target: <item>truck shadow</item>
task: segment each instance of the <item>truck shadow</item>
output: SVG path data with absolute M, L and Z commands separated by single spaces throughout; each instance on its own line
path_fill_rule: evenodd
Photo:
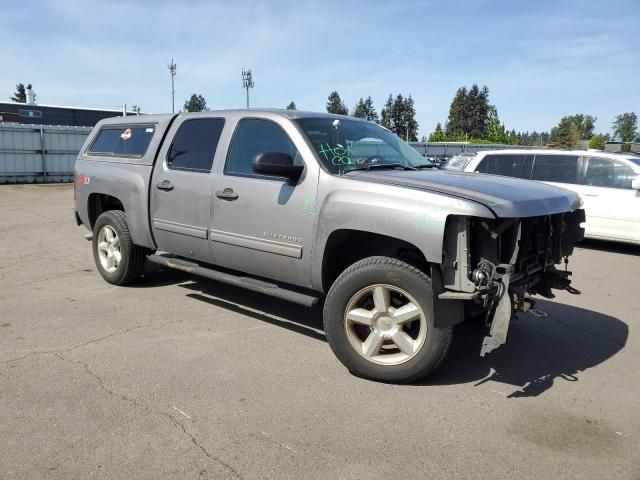
M 517 387 L 515 391 L 506 393 L 508 398 L 528 397 L 537 396 L 552 387 L 556 381 L 579 381 L 579 374 L 609 359 L 625 346 L 628 336 L 628 326 L 617 318 L 589 310 L 545 300 L 536 300 L 536 311 L 547 314 L 543 318 L 530 313 L 518 314 L 518 318 L 512 322 L 506 344 L 484 358 L 479 356 L 482 340 L 488 331 L 478 322 L 466 322 L 456 327 L 455 336 L 448 356 L 434 375 L 423 384 L 440 385 L 476 382 L 476 386 L 491 381 Z
M 454 337 L 449 354 L 435 374 L 413 385 L 426 386 L 472 383 L 476 386 L 489 382 L 498 382 L 516 389 L 504 394 L 509 398 L 538 396 L 549 389 L 558 381 L 578 381 L 581 373 L 608 360 L 625 346 L 628 335 L 628 326 L 617 318 L 586 309 L 544 300 L 536 300 L 537 316 L 529 313 L 519 315 L 511 325 L 507 343 L 484 358 L 479 356 L 481 343 L 488 330 L 478 322 L 469 321 L 455 327 Z M 174 271 L 154 267 L 140 286 L 149 287 L 176 284 L 189 291 L 187 297 L 238 313 L 272 325 L 290 330 L 321 341 L 326 341 L 323 331 L 321 307 L 307 308 L 268 296 Z

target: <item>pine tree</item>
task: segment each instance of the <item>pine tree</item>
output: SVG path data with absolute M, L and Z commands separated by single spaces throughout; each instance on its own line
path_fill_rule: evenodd
M 295 102 L 291 101 L 286 108 L 288 110 L 297 110 L 297 108 Z
M 352 116 L 359 118 L 361 118 L 378 123 L 379 119 L 378 115 L 374 107 L 373 102 L 369 95 L 365 101 L 361 96 L 353 111 Z
M 348 110 L 344 103 L 340 97 L 337 91 L 332 91 L 328 97 L 328 101 L 326 107 L 327 112 L 337 114 L 344 115 L 348 115 Z
M 504 124 L 500 122 L 495 106 L 490 106 L 487 116 L 487 121 L 485 127 L 485 134 L 484 138 L 490 142 L 500 144 L 507 143 L 508 137 Z
M 447 136 L 452 136 L 466 133 L 466 109 L 467 95 L 468 95 L 466 87 L 462 87 L 457 90 L 451 104 L 447 124 L 447 131 L 446 129 Z
M 381 120 L 380 124 L 387 129 L 392 130 L 392 124 L 391 119 L 393 107 L 393 99 L 390 93 L 388 99 L 384 107 L 381 112 Z
M 16 91 L 12 97 L 9 98 L 14 102 L 22 103 L 26 103 L 26 89 L 24 84 L 20 83 L 19 82 L 16 86 Z M 29 87 L 31 86 L 29 83 Z
M 206 102 L 203 96 L 195 93 L 184 103 L 183 110 L 187 112 L 195 112 L 208 111 L 209 109 L 206 104 Z

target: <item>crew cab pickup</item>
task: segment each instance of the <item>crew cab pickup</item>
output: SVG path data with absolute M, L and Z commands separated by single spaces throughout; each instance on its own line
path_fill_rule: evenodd
M 296 111 L 236 110 L 113 118 L 98 122 L 84 144 L 75 164 L 75 220 L 89 229 L 97 270 L 108 283 L 123 285 L 139 280 L 148 261 L 309 306 L 323 301 L 323 322 L 328 343 L 341 362 L 354 374 L 379 381 L 410 382 L 429 374 L 441 363 L 449 348 L 454 326 L 466 318 L 483 316 L 490 328 L 480 350 L 483 356 L 505 342 L 513 312 L 528 309 L 535 294 L 551 298 L 555 288 L 578 293 L 570 284 L 570 271 L 557 267 L 571 256 L 574 244 L 583 238 L 584 213 L 578 194 L 538 182 L 488 175 L 438 170 L 394 134 L 376 124 L 345 116 Z

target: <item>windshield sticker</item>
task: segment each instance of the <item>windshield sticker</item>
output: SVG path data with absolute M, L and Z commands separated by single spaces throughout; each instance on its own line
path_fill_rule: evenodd
M 122 133 L 120 136 L 123 140 L 128 140 L 131 138 L 132 134 L 131 130 L 130 128 L 126 128 Z

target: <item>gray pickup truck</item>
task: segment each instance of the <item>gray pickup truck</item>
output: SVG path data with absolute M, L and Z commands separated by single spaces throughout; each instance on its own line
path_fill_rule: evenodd
M 441 362 L 449 349 L 454 325 L 470 317 L 481 317 L 491 326 L 480 350 L 483 356 L 505 342 L 512 314 L 530 307 L 532 294 L 553 297 L 553 288 L 578 293 L 570 284 L 570 272 L 555 267 L 565 261 L 582 238 L 584 214 L 577 194 L 537 182 L 488 175 L 439 171 L 393 133 L 375 124 L 345 116 L 296 111 L 240 110 L 115 118 L 100 121 L 89 135 L 75 163 L 75 221 L 89 228 L 97 270 L 107 282 L 121 286 L 138 280 L 147 261 L 309 306 L 324 300 L 324 328 L 329 345 L 343 364 L 356 375 L 386 382 L 411 382 L 431 373 Z

